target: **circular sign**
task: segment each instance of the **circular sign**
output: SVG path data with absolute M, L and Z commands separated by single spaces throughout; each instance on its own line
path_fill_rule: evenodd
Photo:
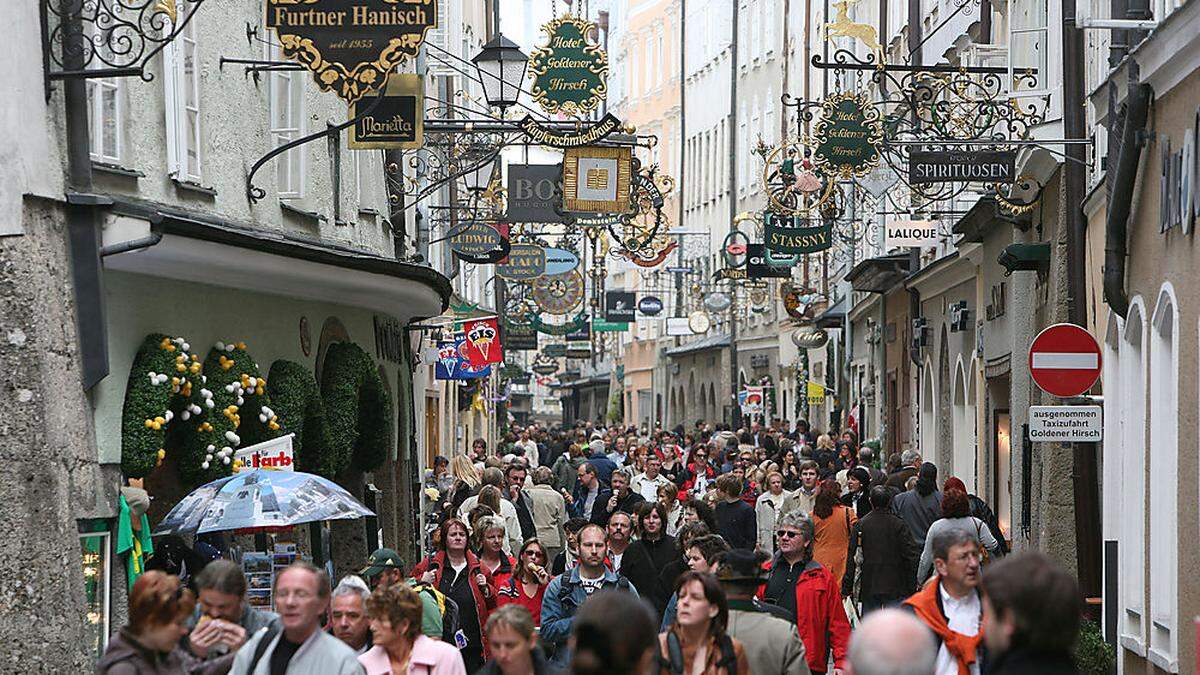
M 454 254 L 465 261 L 479 264 L 494 263 L 504 256 L 495 257 L 498 251 L 508 251 L 503 247 L 507 239 L 497 229 L 485 222 L 474 221 L 462 225 L 457 230 L 448 240 L 448 246 Z
M 644 296 L 638 303 L 637 308 L 639 312 L 647 316 L 655 316 L 662 312 L 664 306 L 662 300 L 654 296 Z
M 825 345 L 829 338 L 828 334 L 825 330 L 817 328 L 799 328 L 793 332 L 791 338 L 794 344 L 800 348 L 807 349 L 818 348 Z
M 732 231 L 726 237 L 722 249 L 722 255 L 727 267 L 732 268 L 740 268 L 746 264 L 749 239 L 747 235 L 739 231 Z
M 705 296 L 703 302 L 705 308 L 712 312 L 720 312 L 726 310 L 732 304 L 732 300 L 729 294 L 721 292 L 712 292 Z
M 702 311 L 691 312 L 688 318 L 688 326 L 694 334 L 702 334 L 708 332 L 711 327 L 711 321 L 708 315 Z
M 1078 325 L 1063 323 L 1050 326 L 1040 332 L 1031 344 L 1029 356 L 1030 373 L 1036 384 L 1044 391 L 1054 396 L 1066 398 L 1080 395 L 1089 390 L 1099 377 L 1101 370 L 1101 356 L 1099 344 L 1090 333 Z
M 569 250 L 560 248 L 544 248 L 545 260 L 545 275 L 556 275 L 565 274 L 577 268 L 580 261 L 579 257 L 573 252 Z
M 553 315 L 564 315 L 569 313 L 577 307 L 582 302 L 584 295 L 584 280 L 578 272 L 573 270 L 562 274 L 552 275 L 544 275 L 534 280 L 533 284 L 533 297 L 537 305 L 543 312 Z

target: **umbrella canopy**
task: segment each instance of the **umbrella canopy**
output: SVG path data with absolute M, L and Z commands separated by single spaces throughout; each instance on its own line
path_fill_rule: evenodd
M 354 519 L 374 514 L 343 488 L 324 478 L 309 473 L 259 469 L 243 472 L 211 482 L 191 492 L 172 509 L 155 530 L 154 535 L 201 533 L 251 528 L 282 527 L 323 520 Z

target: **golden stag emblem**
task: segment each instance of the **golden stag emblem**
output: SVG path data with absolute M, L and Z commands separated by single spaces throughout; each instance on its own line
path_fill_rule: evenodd
M 848 10 L 851 0 L 839 0 L 833 3 L 837 10 L 836 20 L 825 25 L 826 40 L 839 36 L 848 37 L 860 41 L 879 57 L 881 64 L 883 60 L 883 50 L 878 41 L 878 34 L 876 28 L 870 24 L 853 22 L 848 15 Z

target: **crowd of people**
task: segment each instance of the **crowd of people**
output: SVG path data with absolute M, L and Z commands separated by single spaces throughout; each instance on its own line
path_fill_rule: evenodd
M 245 579 L 236 563 L 214 560 L 192 579 L 194 591 L 169 574 L 147 571 L 131 588 L 128 625 L 113 638 L 99 666 L 100 673 L 232 673 L 257 675 L 459 673 L 515 674 L 598 673 L 742 675 L 815 673 L 975 675 L 997 673 L 1075 673 L 1070 648 L 1078 632 L 1081 603 L 1074 579 L 1041 553 L 1010 554 L 995 514 L 956 477 L 939 480 L 937 467 L 912 450 L 883 459 L 848 430 L 835 439 L 798 424 L 750 425 L 737 431 L 698 422 L 692 430 L 654 431 L 581 424 L 569 429 L 514 428 L 494 450 L 479 439 L 464 453 L 438 458 L 426 477 L 430 555 L 407 562 L 391 548 L 372 552 L 363 568 L 332 585 L 325 571 L 301 562 L 274 576 L 275 615 L 247 605 Z

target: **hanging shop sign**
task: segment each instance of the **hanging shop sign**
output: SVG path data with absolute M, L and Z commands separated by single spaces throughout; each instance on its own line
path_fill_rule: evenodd
M 793 254 L 781 253 L 774 251 L 769 248 L 764 248 L 764 261 L 768 266 L 778 268 L 790 268 L 796 266 L 800 261 L 800 254 Z
M 622 322 L 605 319 L 594 319 L 592 322 L 592 330 L 595 332 L 624 332 L 629 330 L 630 323 L 626 322 Z
M 452 340 L 444 340 L 438 342 L 435 366 L 435 380 L 451 380 L 458 379 L 461 361 L 456 342 Z
M 544 274 L 548 276 L 565 274 L 577 268 L 580 262 L 579 256 L 570 250 L 558 248 L 545 248 L 544 251 L 546 259 Z
M 758 243 L 753 243 L 748 246 L 746 268 L 747 279 L 780 278 L 791 278 L 790 267 L 775 267 L 767 263 L 764 244 Z
M 540 358 L 533 364 L 531 368 L 536 374 L 544 376 L 551 375 L 559 370 L 558 364 L 554 360 Z
M 722 247 L 722 256 L 727 267 L 732 268 L 739 268 L 745 266 L 749 243 L 749 239 L 747 235 L 739 231 L 733 231 L 726 236 Z
M 569 322 L 562 324 L 548 324 L 543 321 L 540 316 L 534 316 L 530 322 L 539 333 L 557 336 L 565 336 L 580 330 L 581 326 L 586 326 L 589 320 L 587 314 L 581 313 Z
M 937 246 L 939 239 L 939 230 L 938 221 L 932 220 L 897 220 L 885 224 L 885 250 L 891 250 L 895 248 L 932 248 Z
M 463 325 L 463 332 L 466 346 L 464 354 L 469 364 L 473 366 L 482 366 L 493 363 L 499 363 L 503 361 L 503 350 L 496 318 L 467 321 Z
M 1016 179 L 1015 168 L 1016 152 L 983 150 L 919 151 L 909 152 L 909 183 L 913 185 L 938 183 L 961 182 L 1009 183 Z
M 814 130 L 815 141 L 814 156 L 816 168 L 829 175 L 845 179 L 864 176 L 870 173 L 878 166 L 880 158 L 879 147 L 883 139 L 882 119 L 878 108 L 862 94 L 850 92 L 830 94 L 822 101 L 821 116 Z
M 493 264 L 511 254 L 509 240 L 487 222 L 473 221 L 459 226 L 457 230 L 448 240 L 449 248 L 456 257 L 467 262 L 477 264 Z
M 694 334 L 690 326 L 688 317 L 667 317 L 665 324 L 665 331 L 667 336 L 688 336 Z
M 504 327 L 504 343 L 507 349 L 511 351 L 536 351 L 538 348 L 538 333 L 532 325 L 524 324 L 506 323 Z
M 824 404 L 826 396 L 826 390 L 824 386 L 817 382 L 809 381 L 806 386 L 806 395 L 807 403 L 811 406 L 819 406 Z
M 321 91 L 333 91 L 349 104 L 371 91 L 378 91 L 389 78 L 389 73 L 408 58 L 416 56 L 428 30 L 437 24 L 436 2 L 397 2 L 393 0 L 265 0 L 265 26 L 277 32 L 283 56 L 299 63 L 312 72 Z
M 764 406 L 764 387 L 760 386 L 747 386 L 738 392 L 738 402 L 743 415 L 747 415 L 762 414 Z
M 622 121 L 609 112 L 598 121 L 584 128 L 568 131 L 560 130 L 549 127 L 528 115 L 518 122 L 521 131 L 534 142 L 541 145 L 565 149 L 597 144 L 614 132 L 622 128 Z
M 567 346 L 565 343 L 552 343 L 545 346 L 541 352 L 546 356 L 552 358 L 561 358 L 566 356 Z
M 591 341 L 591 324 L 587 322 L 583 322 L 575 331 L 566 334 L 566 340 L 569 342 L 574 342 Z
M 546 274 L 533 281 L 533 298 L 539 309 L 546 314 L 555 315 L 566 315 L 579 306 L 584 297 L 584 278 L 576 271 L 572 270 L 561 274 Z
M 788 315 L 794 318 L 805 318 L 806 314 L 807 306 L 802 297 L 803 294 L 800 288 L 790 283 L 783 283 L 780 288 L 780 298 Z
M 814 349 L 822 347 L 827 343 L 829 338 L 828 334 L 824 329 L 816 328 L 798 328 L 792 333 L 791 338 L 794 345 L 802 349 Z
M 544 247 L 530 244 L 512 244 L 508 258 L 496 267 L 496 274 L 505 279 L 518 282 L 529 282 L 544 274 L 546 265 Z
M 672 240 L 666 242 L 661 249 L 656 249 L 652 247 L 647 247 L 632 251 L 627 249 L 620 249 L 615 251 L 620 255 L 633 264 L 645 268 L 651 268 L 659 265 L 679 246 L 677 241 Z
M 628 147 L 606 147 L 589 146 L 569 149 L 564 154 L 562 181 L 563 189 L 563 206 L 566 211 L 590 213 L 627 213 L 630 209 L 630 201 L 632 174 L 632 150 Z
M 765 245 L 769 251 L 788 254 L 809 254 L 829 249 L 832 245 L 832 221 L 822 220 L 813 221 L 799 215 L 783 216 L 768 210 L 763 213 Z
M 565 357 L 571 359 L 589 359 L 592 355 L 592 351 L 590 342 L 568 342 L 566 348 Z
M 607 90 L 608 59 L 603 47 L 592 41 L 597 32 L 595 24 L 583 18 L 568 14 L 550 21 L 541 28 L 548 36 L 547 44 L 532 51 L 529 60 L 529 70 L 533 81 L 530 92 L 539 105 L 547 112 L 578 116 L 593 110 L 606 98 Z
M 609 322 L 626 323 L 636 321 L 635 308 L 637 303 L 635 293 L 623 291 L 606 291 L 605 296 L 605 319 Z
M 348 148 L 353 149 L 415 149 L 423 146 L 424 98 L 424 80 L 422 75 L 393 73 L 388 79 L 384 94 L 381 98 L 363 103 L 352 103 L 349 108 L 349 117 L 357 120 L 349 129 Z M 358 109 L 365 109 L 370 105 L 370 112 L 358 119 Z
M 561 189 L 559 185 L 561 177 L 561 166 L 556 164 L 508 164 L 507 169 L 507 206 L 506 221 L 514 223 L 561 223 L 565 221 L 560 209 L 561 197 Z
M 661 299 L 655 296 L 645 296 L 638 301 L 637 308 L 638 312 L 647 316 L 657 316 L 662 312 L 664 305 Z
M 736 281 L 745 280 L 749 278 L 746 268 L 738 269 L 723 268 L 723 269 L 717 269 L 713 276 L 716 278 L 723 280 L 731 280 Z
M 702 334 L 708 332 L 711 327 L 711 319 L 707 313 L 703 311 L 695 311 L 690 314 L 688 318 L 688 325 L 693 334 Z
M 711 312 L 720 312 L 724 311 L 730 307 L 732 303 L 732 299 L 729 294 L 722 292 L 711 292 L 704 296 L 703 303 L 704 307 Z

